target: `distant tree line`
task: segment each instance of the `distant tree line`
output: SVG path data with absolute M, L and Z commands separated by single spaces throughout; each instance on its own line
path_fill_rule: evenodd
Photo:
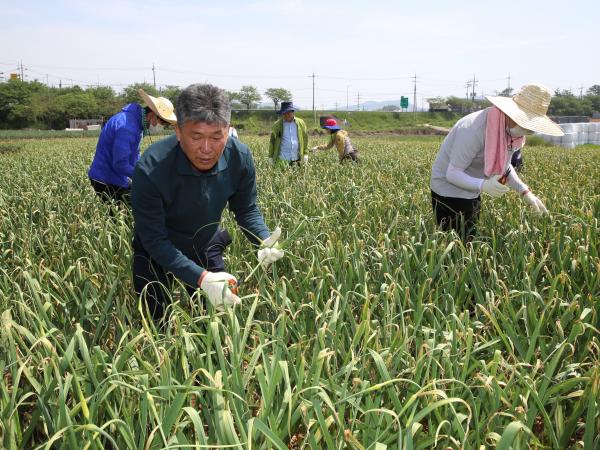
M 38 81 L 9 80 L 0 84 L 0 129 L 21 129 L 25 128 L 46 129 L 63 129 L 67 127 L 70 119 L 107 119 L 118 111 L 127 103 L 142 102 L 137 91 L 140 87 L 153 96 L 163 96 L 170 99 L 175 104 L 181 90 L 179 86 L 167 86 L 159 91 L 153 85 L 146 83 L 138 83 L 127 86 L 119 95 L 110 87 L 103 86 L 83 88 L 77 86 L 58 88 L 48 86 Z M 228 92 L 233 107 L 252 109 L 263 98 L 255 86 L 243 86 L 239 92 Z M 282 88 L 270 88 L 263 94 L 272 101 L 276 110 L 281 101 L 292 100 L 291 92 Z
M 7 129 L 35 128 L 42 129 L 63 129 L 67 127 L 70 119 L 83 119 L 100 118 L 107 119 L 121 109 L 124 104 L 141 101 L 137 90 L 142 87 L 148 94 L 155 96 L 162 95 L 174 102 L 179 94 L 180 88 L 176 86 L 168 86 L 159 93 L 153 86 L 145 83 L 134 84 L 125 88 L 122 93 L 117 95 L 111 87 L 100 86 L 83 89 L 78 86 L 63 88 L 50 87 L 37 81 L 25 82 L 18 80 L 11 80 L 0 84 L 0 128 Z
M 592 85 L 585 93 L 578 96 L 569 90 L 556 90 L 550 104 L 548 114 L 552 116 L 591 116 L 595 113 L 600 112 L 600 85 Z M 448 106 L 452 111 L 466 113 L 480 109 L 492 105 L 489 101 L 475 98 L 474 96 L 470 98 L 464 98 L 453 96 L 448 97 L 438 97 L 427 99 L 430 105 L 430 109 L 442 108 Z M 497 95 L 510 96 L 514 94 L 513 89 L 506 89 L 495 94 Z
M 119 95 L 110 87 L 102 86 L 83 88 L 76 86 L 65 88 L 50 87 L 38 81 L 9 80 L 0 84 L 0 129 L 19 129 L 26 128 L 49 129 L 63 129 L 67 127 L 70 119 L 86 119 L 101 118 L 105 120 L 120 110 L 124 104 L 141 101 L 137 89 L 142 88 L 150 95 L 167 97 L 175 104 L 181 88 L 177 86 L 167 86 L 159 91 L 153 85 L 146 83 L 138 83 L 127 86 Z M 578 96 L 567 90 L 557 90 L 550 105 L 549 114 L 556 116 L 572 115 L 583 116 L 590 116 L 595 112 L 600 112 L 600 85 L 595 85 L 586 90 L 585 95 Z M 273 108 L 277 110 L 282 101 L 292 101 L 291 91 L 283 88 L 269 88 L 262 95 L 255 86 L 245 85 L 238 91 L 228 91 L 233 108 L 250 110 L 257 106 L 264 96 L 273 103 Z M 430 105 L 447 105 L 455 112 L 467 113 L 491 105 L 487 100 L 480 100 L 474 97 L 466 98 L 452 96 L 428 99 Z M 498 95 L 512 95 L 512 89 L 506 89 Z

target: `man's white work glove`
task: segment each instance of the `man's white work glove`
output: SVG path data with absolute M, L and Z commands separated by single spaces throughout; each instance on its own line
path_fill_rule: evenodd
M 263 241 L 261 247 L 258 251 L 258 260 L 261 265 L 266 266 L 276 261 L 284 256 L 284 251 L 276 246 L 277 242 L 280 237 L 281 233 L 281 228 L 277 227 L 270 236 Z
M 241 304 L 240 298 L 231 291 L 230 286 L 237 286 L 237 281 L 234 276 L 226 272 L 212 272 L 206 271 L 201 275 L 199 284 L 201 289 L 207 296 L 211 304 L 216 307 L 227 305 Z
M 308 155 L 304 155 L 303 159 L 305 164 L 307 163 L 309 158 Z
M 523 195 L 523 199 L 529 204 L 534 214 L 539 215 L 547 214 L 548 213 L 547 209 L 540 199 L 536 196 L 530 191 L 526 191 Z
M 271 157 L 269 157 L 268 160 L 269 165 L 273 165 L 274 163 L 274 159 Z
M 483 181 L 482 187 L 482 191 L 493 197 L 499 197 L 503 195 L 509 191 L 509 187 L 499 182 L 500 175 L 497 175 Z

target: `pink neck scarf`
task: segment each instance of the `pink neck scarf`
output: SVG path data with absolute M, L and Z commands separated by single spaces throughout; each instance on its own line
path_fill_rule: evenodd
M 525 142 L 525 137 L 513 138 L 506 132 L 506 116 L 496 106 L 492 106 L 488 112 L 486 125 L 484 155 L 484 174 L 489 177 L 495 175 L 502 175 L 504 172 L 508 155 L 507 149 L 509 145 L 513 148 L 519 148 L 523 146 Z

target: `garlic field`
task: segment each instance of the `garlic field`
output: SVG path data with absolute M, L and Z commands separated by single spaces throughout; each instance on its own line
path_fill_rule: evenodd
M 523 179 L 550 209 L 551 217 L 534 217 L 514 192 L 496 200 L 484 198 L 478 237 L 471 245 L 435 230 L 430 201 L 429 174 L 440 138 L 354 137 L 363 162 L 339 166 L 334 150 L 314 154 L 307 167 L 284 169 L 267 165 L 267 137 L 245 137 L 256 159 L 259 203 L 270 228 L 282 226 L 285 257 L 267 270 L 260 268 L 240 287 L 242 306 L 217 312 L 181 288 L 174 290 L 168 325 L 160 330 L 143 313 L 130 281 L 132 217 L 126 209 L 111 217 L 90 186 L 86 174 L 97 138 L 0 140 L 0 448 L 95 449 L 228 448 L 277 449 L 600 448 L 600 149 L 591 147 L 568 150 L 551 147 L 525 148 Z M 223 223 L 234 238 L 226 253 L 226 268 L 234 275 L 250 274 L 256 266 L 256 253 L 227 212 Z

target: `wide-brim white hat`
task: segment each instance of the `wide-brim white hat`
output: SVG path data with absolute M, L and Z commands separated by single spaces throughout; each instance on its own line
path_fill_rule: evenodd
M 547 116 L 547 112 L 551 98 L 551 94 L 549 89 L 542 85 L 533 83 L 523 86 L 519 92 L 512 97 L 492 96 L 487 96 L 486 98 L 521 127 L 535 132 L 553 136 L 564 136 L 563 130 Z
M 146 106 L 150 108 L 155 114 L 165 121 L 172 124 L 176 124 L 177 120 L 176 116 L 174 112 L 174 107 L 171 101 L 164 97 L 154 97 L 147 94 L 143 89 L 139 89 L 138 91 L 144 102 Z

